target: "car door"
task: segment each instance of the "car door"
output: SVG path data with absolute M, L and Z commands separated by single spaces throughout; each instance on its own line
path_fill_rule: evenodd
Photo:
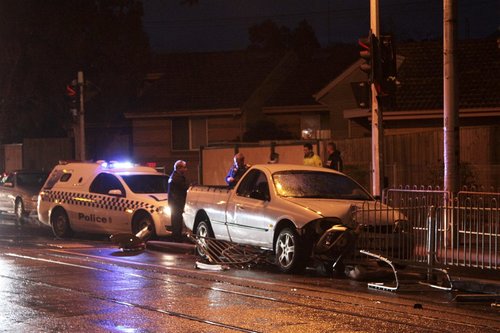
M 254 169 L 247 174 L 238 187 L 228 210 L 228 230 L 232 241 L 234 242 L 259 246 L 268 247 L 272 246 L 272 227 L 274 223 L 270 218 L 268 212 L 270 204 L 270 194 L 268 181 L 264 173 L 260 170 Z
M 126 196 L 126 192 L 120 181 L 115 175 L 108 173 L 100 173 L 92 182 L 89 189 L 91 201 L 87 209 L 80 211 L 76 217 L 80 225 L 85 229 L 92 232 L 106 233 L 110 234 L 120 232 L 130 232 L 130 217 L 126 215 L 120 204 L 121 200 Z

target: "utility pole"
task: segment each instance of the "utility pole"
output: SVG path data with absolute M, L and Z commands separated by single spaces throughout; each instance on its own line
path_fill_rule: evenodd
M 371 126 L 372 134 L 372 194 L 377 197 L 381 197 L 381 188 L 383 184 L 384 175 L 383 168 L 383 154 L 382 156 L 383 148 L 383 122 L 382 111 L 379 106 L 377 97 L 378 93 L 374 81 L 371 84 L 371 110 L 372 122 Z M 380 37 L 379 18 L 379 0 L 370 0 L 370 26 L 372 34 L 376 37 Z
M 443 7 L 443 29 L 444 33 L 443 44 L 443 87 L 444 91 L 443 102 L 443 126 L 444 166 L 444 190 L 453 193 L 458 192 L 459 182 L 459 146 L 459 112 L 458 107 L 456 71 L 455 54 L 456 26 L 457 12 L 456 0 L 444 0 Z
M 85 161 L 86 157 L 85 150 L 85 136 L 84 107 L 84 78 L 83 71 L 79 71 L 77 76 L 79 89 L 80 89 L 80 101 L 79 105 L 80 105 L 78 114 L 79 130 L 79 146 L 78 144 L 79 152 L 79 160 Z

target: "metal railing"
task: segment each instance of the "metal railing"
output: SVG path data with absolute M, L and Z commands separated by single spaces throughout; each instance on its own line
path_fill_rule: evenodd
M 374 205 L 365 205 L 355 213 L 356 222 L 365 226 L 357 242 L 357 248 L 382 255 L 396 262 L 426 266 L 431 268 L 454 266 L 496 270 L 500 269 L 500 193 L 461 191 L 454 198 L 448 192 L 426 188 L 407 188 L 403 189 L 390 189 L 385 192 L 383 202 L 378 202 Z

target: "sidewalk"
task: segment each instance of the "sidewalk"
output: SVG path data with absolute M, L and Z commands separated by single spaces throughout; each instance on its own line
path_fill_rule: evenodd
M 500 270 L 480 269 L 457 267 L 452 267 L 447 269 L 454 287 L 458 290 L 472 293 L 491 294 L 497 294 L 497 297 L 500 301 Z

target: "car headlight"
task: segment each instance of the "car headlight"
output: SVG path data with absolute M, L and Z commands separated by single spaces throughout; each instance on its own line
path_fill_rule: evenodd
M 171 211 L 169 206 L 160 206 L 158 210 L 159 214 L 160 214 L 164 215 L 169 216 L 171 215 Z

